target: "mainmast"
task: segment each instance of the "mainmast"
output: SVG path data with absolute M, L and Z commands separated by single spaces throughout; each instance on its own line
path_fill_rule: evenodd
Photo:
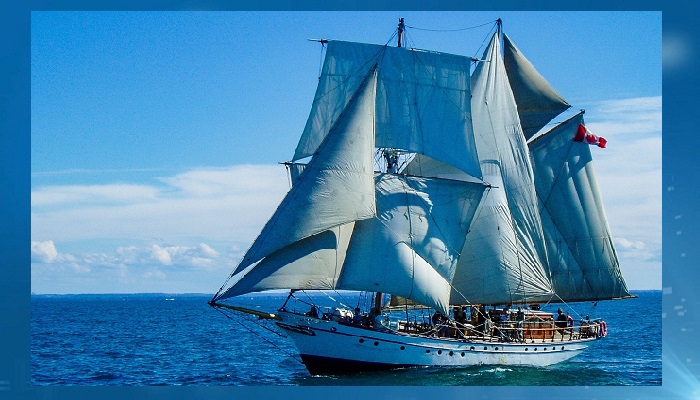
M 405 27 L 404 18 L 400 18 L 398 26 L 398 40 L 397 47 L 403 47 Z M 384 297 L 382 292 L 377 292 L 375 300 L 375 308 L 377 315 L 380 315 L 383 304 Z M 388 172 L 397 172 L 391 166 L 390 156 L 385 153 L 387 160 Z

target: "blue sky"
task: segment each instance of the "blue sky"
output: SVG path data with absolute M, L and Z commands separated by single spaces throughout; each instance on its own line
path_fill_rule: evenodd
M 496 18 L 502 18 L 505 32 L 575 109 L 585 108 L 589 129 L 609 139 L 608 149 L 593 149 L 599 180 L 626 281 L 632 289 L 661 289 L 661 13 L 600 12 L 547 13 L 531 12 L 93 12 L 33 12 L 32 17 L 32 149 L 32 292 L 43 293 L 175 292 L 215 292 L 288 190 L 285 169 L 276 163 L 289 159 L 306 122 L 320 67 L 321 47 L 307 38 L 321 38 L 386 43 L 393 34 L 399 17 L 406 19 L 409 46 L 468 55 L 480 55 Z M 663 55 L 668 65 L 683 54 L 681 50 Z M 437 33 L 423 29 L 452 30 L 486 24 L 480 28 Z

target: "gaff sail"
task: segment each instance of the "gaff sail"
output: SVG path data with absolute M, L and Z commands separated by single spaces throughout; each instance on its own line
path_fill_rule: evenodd
M 583 115 L 579 113 L 529 144 L 535 175 L 535 182 L 546 240 L 551 271 L 552 282 L 558 297 L 565 301 L 576 301 L 597 300 L 625 297 L 630 295 L 621 273 L 618 259 L 605 213 L 592 160 L 591 149 L 588 143 L 575 140 L 576 134 L 584 124 Z

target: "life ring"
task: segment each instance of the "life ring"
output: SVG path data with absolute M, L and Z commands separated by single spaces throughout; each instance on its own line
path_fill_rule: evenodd
M 608 329 L 607 324 L 605 321 L 601 321 L 600 323 L 599 330 L 599 337 L 603 337 L 607 336 L 608 332 Z

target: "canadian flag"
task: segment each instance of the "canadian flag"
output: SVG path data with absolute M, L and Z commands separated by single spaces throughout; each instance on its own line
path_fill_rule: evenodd
M 606 148 L 607 142 L 605 138 L 597 136 L 591 132 L 581 123 L 578 128 L 577 132 L 574 138 L 575 141 L 584 142 L 584 141 L 591 145 L 597 145 L 602 148 Z

